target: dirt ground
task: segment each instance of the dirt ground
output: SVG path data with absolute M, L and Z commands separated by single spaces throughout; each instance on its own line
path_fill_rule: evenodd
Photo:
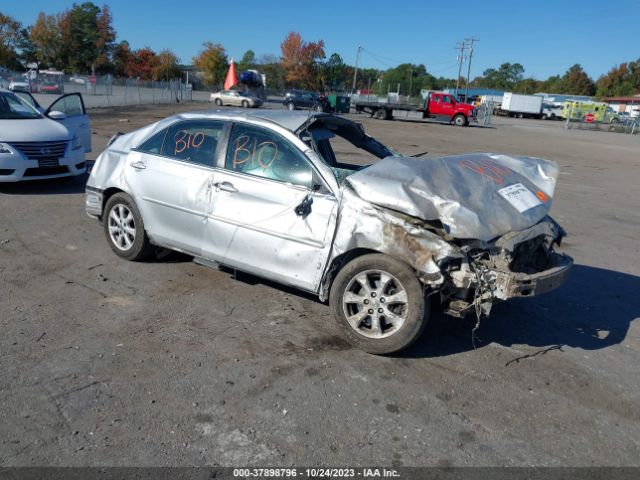
M 127 263 L 111 253 L 99 224 L 84 214 L 84 179 L 0 186 L 0 466 L 41 465 L 74 466 L 119 465 L 331 466 L 606 465 L 640 466 L 640 200 L 640 138 L 601 132 L 565 131 L 561 122 L 497 119 L 493 128 L 378 121 L 359 116 L 368 132 L 404 154 L 430 151 L 428 156 L 476 151 L 532 155 L 555 160 L 562 168 L 552 213 L 569 233 L 563 247 L 577 262 L 570 280 L 558 290 L 541 297 L 499 305 L 481 328 L 475 350 L 470 339 L 473 322 L 434 314 L 422 340 L 401 355 L 377 358 L 350 347 L 344 340 L 327 307 L 308 296 L 244 274 L 208 269 L 176 254 L 148 263 Z M 94 158 L 114 132 L 132 130 L 178 110 L 196 110 L 203 105 L 169 105 L 92 111 Z

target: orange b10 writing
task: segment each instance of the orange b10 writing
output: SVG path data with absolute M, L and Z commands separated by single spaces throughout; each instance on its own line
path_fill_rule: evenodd
M 248 135 L 241 135 L 235 140 L 234 145 L 233 166 L 234 170 L 238 166 L 249 162 L 249 165 L 258 165 L 264 169 L 268 168 L 276 158 L 278 153 L 278 148 L 277 144 L 271 141 L 264 141 L 259 144 L 256 138 L 251 139 Z M 270 156 L 268 152 L 272 152 Z
M 180 130 L 174 135 L 175 149 L 175 155 L 191 148 L 195 149 L 199 148 L 203 143 L 205 139 L 205 135 L 203 132 L 199 131 L 192 134 L 189 133 L 185 130 Z

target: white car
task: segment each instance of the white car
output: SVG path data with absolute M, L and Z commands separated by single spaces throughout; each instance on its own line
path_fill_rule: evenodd
M 28 82 L 26 81 L 20 81 L 14 80 L 9 83 L 8 88 L 10 91 L 15 92 L 29 92 L 30 90 L 34 90 L 34 88 L 30 86 Z
M 0 182 L 12 182 L 53 178 L 80 175 L 86 173 L 85 153 L 91 151 L 91 131 L 89 121 L 81 95 L 77 93 L 65 95 L 59 98 L 42 114 L 37 103 L 28 93 L 18 95 L 6 90 L 0 90 Z

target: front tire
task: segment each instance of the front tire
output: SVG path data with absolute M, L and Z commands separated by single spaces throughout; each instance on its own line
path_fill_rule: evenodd
M 132 261 L 138 261 L 147 258 L 152 252 L 152 248 L 145 231 L 141 215 L 133 199 L 128 195 L 121 192 L 110 197 L 104 209 L 103 220 L 104 231 L 108 242 L 114 253 L 120 257 Z
M 457 126 L 464 126 L 467 124 L 467 120 L 465 116 L 460 114 L 456 114 L 453 119 L 453 123 Z
M 376 354 L 387 354 L 399 351 L 409 346 L 421 335 L 427 322 L 428 307 L 421 284 L 413 271 L 405 264 L 391 257 L 381 254 L 370 254 L 356 258 L 342 268 L 332 284 L 330 295 L 330 303 L 334 316 L 343 329 L 348 340 L 355 346 L 369 353 Z
M 223 103 L 221 99 L 220 98 L 216 98 L 215 100 L 215 104 L 220 107 L 221 105 L 222 107 Z
M 291 102 L 288 102 L 286 106 L 289 111 L 294 111 L 295 109 L 295 104 Z

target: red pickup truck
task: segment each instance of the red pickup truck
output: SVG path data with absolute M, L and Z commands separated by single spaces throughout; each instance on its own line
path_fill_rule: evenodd
M 387 120 L 394 118 L 411 120 L 430 119 L 447 123 L 452 123 L 458 126 L 464 126 L 476 120 L 477 111 L 476 106 L 456 101 L 452 94 L 441 92 L 429 92 L 422 106 L 418 106 L 406 103 L 396 103 L 364 100 L 358 100 L 354 101 L 356 112 L 368 112 L 375 118 Z

